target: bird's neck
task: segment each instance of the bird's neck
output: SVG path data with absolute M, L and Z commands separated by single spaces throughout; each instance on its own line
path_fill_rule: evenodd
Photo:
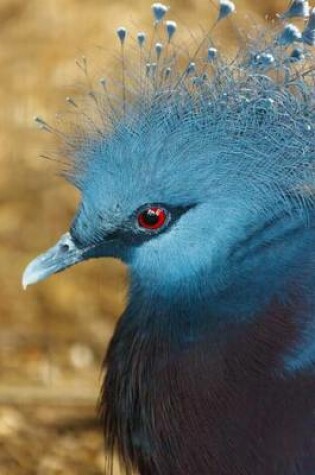
M 281 254 L 275 264 L 274 275 L 270 269 L 266 272 L 262 263 L 260 272 L 248 272 L 233 280 L 232 284 L 218 290 L 211 286 L 211 274 L 207 273 L 207 267 L 191 279 L 174 281 L 170 287 L 166 279 L 160 284 L 155 273 L 150 271 L 145 277 L 140 273 L 132 272 L 129 303 L 122 323 L 150 340 L 155 337 L 161 341 L 167 341 L 172 348 L 188 346 L 203 339 L 208 342 L 215 341 L 225 342 L 237 335 L 247 332 L 251 325 L 258 321 L 263 328 L 269 322 L 272 314 L 277 326 L 277 309 L 281 309 L 281 315 L 285 316 L 282 328 L 285 335 L 290 324 L 294 325 L 294 344 L 289 345 L 290 350 L 287 361 L 293 366 L 304 364 L 302 360 L 294 362 L 294 358 L 301 357 L 300 346 L 306 358 L 315 359 L 315 346 L 313 342 L 315 331 L 315 251 L 310 249 L 311 243 L 298 255 L 294 257 L 291 268 L 296 270 L 281 270 Z M 286 350 L 279 345 L 279 352 Z

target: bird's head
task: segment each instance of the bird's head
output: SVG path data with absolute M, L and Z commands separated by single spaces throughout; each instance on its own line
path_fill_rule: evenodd
M 87 259 L 99 257 L 115 257 L 126 262 L 136 280 L 151 293 L 174 297 L 182 288 L 196 299 L 203 286 L 214 294 L 234 296 L 237 302 L 249 302 L 248 283 L 256 283 L 256 291 L 251 293 L 251 299 L 269 298 L 268 289 L 283 288 L 293 269 L 292 262 L 300 250 L 298 243 L 302 236 L 314 179 L 314 105 L 308 80 L 294 80 L 296 73 L 292 63 L 274 43 L 274 59 L 287 75 L 280 83 L 269 74 L 269 66 L 258 62 L 258 53 L 246 52 L 231 66 L 219 58 L 215 73 L 198 75 L 193 62 L 183 73 L 175 72 L 166 76 L 167 64 L 148 73 L 140 81 L 138 98 L 131 104 L 124 104 L 119 119 L 113 118 L 109 130 L 101 131 L 97 127 L 76 147 L 71 179 L 81 191 L 81 202 L 70 229 L 53 248 L 33 261 L 27 268 L 24 275 L 25 286 Z

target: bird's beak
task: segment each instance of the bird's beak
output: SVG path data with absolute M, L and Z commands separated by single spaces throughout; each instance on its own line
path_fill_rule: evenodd
M 22 279 L 22 283 L 24 290 L 28 286 L 44 279 L 55 273 L 59 272 L 85 259 L 84 252 L 87 250 L 83 248 L 82 249 L 78 248 L 71 237 L 70 233 L 65 233 L 56 244 L 45 253 L 40 255 L 31 262 L 29 263 L 24 272 Z

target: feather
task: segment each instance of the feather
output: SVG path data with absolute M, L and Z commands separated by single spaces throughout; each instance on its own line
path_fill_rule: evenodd
M 23 279 L 25 286 L 83 260 L 96 257 L 116 257 L 127 263 L 131 277 L 127 307 L 119 322 L 104 362 L 105 376 L 100 403 L 107 453 L 107 474 L 112 475 L 114 452 L 118 453 L 126 475 L 137 469 L 141 475 L 312 475 L 315 471 L 315 375 L 314 319 L 315 311 L 315 168 L 314 19 L 314 11 L 305 0 L 295 0 L 281 17 L 281 25 L 256 34 L 254 41 L 248 32 L 232 62 L 214 42 L 217 25 L 236 10 L 233 2 L 221 0 L 217 20 L 192 53 L 184 58 L 178 23 L 166 19 L 170 8 L 160 3 L 152 4 L 153 22 L 152 34 L 138 33 L 132 50 L 126 28 L 117 28 L 121 82 L 103 78 L 93 89 L 85 56 L 77 63 L 90 84 L 85 98 L 67 98 L 72 120 L 64 132 L 37 117 L 39 128 L 57 134 L 63 156 L 69 156 L 68 179 L 81 190 L 81 204 L 69 232 L 52 249 L 29 265 Z M 285 19 L 310 16 L 302 32 Z M 157 209 L 164 217 L 161 228 L 154 227 Z M 151 221 L 145 222 L 143 213 L 148 211 Z

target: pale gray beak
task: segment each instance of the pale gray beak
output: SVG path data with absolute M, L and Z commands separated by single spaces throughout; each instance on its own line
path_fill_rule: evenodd
M 69 232 L 61 237 L 57 244 L 48 250 L 48 251 L 34 259 L 25 269 L 22 279 L 22 283 L 24 290 L 28 286 L 46 278 L 53 274 L 63 270 L 85 259 L 84 258 L 83 254 L 86 249 L 81 249 L 76 246 Z

